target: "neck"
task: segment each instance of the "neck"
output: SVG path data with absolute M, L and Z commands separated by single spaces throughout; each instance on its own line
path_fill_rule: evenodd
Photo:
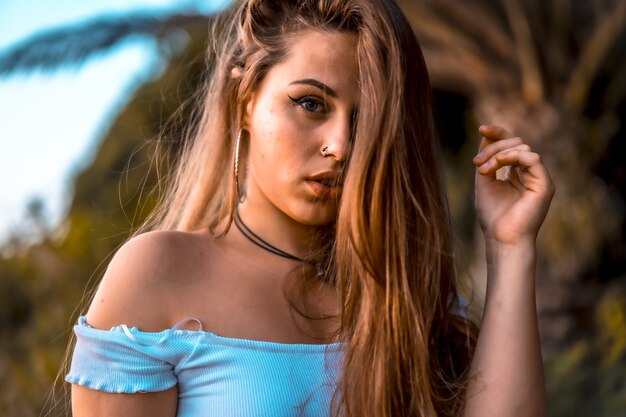
M 265 241 L 290 254 L 299 258 L 304 258 L 310 251 L 314 249 L 315 241 L 315 235 L 319 232 L 320 228 L 316 226 L 309 226 L 298 222 L 275 207 L 261 207 L 247 199 L 239 205 L 238 210 L 242 220 L 248 228 Z

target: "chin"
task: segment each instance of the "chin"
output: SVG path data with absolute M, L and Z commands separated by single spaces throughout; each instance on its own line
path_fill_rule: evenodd
M 322 203 L 318 202 L 310 203 L 303 207 L 297 207 L 289 213 L 290 217 L 302 224 L 309 226 L 320 227 L 329 225 L 335 223 L 337 216 L 338 202 L 332 202 Z

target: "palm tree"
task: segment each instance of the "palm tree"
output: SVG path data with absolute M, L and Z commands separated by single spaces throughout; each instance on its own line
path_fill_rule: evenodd
M 512 0 L 460 2 L 448 0 L 403 1 L 417 35 L 425 46 L 425 53 L 435 86 L 460 93 L 469 99 L 474 117 L 481 123 L 500 123 L 528 141 L 531 146 L 541 152 L 557 185 L 557 193 L 539 243 L 539 253 L 550 262 L 540 267 L 539 308 L 542 313 L 542 336 L 544 348 L 560 347 L 560 341 L 580 325 L 570 313 L 581 300 L 574 295 L 581 290 L 583 276 L 591 268 L 597 268 L 599 251 L 624 227 L 623 203 L 626 196 L 623 188 L 616 194 L 609 181 L 599 175 L 598 165 L 613 140 L 624 139 L 624 127 L 620 123 L 626 87 L 626 2 L 613 0 L 591 2 L 566 0 L 548 2 Z M 605 280 L 619 277 L 596 276 L 594 280 Z
M 68 404 L 59 367 L 68 343 L 69 332 L 78 312 L 76 305 L 89 299 L 84 287 L 92 288 L 112 252 L 128 235 L 130 228 L 137 225 L 154 204 L 155 194 L 148 192 L 157 182 L 152 157 L 155 146 L 168 149 L 173 156 L 180 144 L 177 139 L 186 119 L 193 113 L 180 106 L 198 90 L 204 68 L 204 54 L 208 25 L 213 17 L 202 15 L 174 15 L 158 17 L 134 14 L 123 18 L 100 18 L 76 26 L 53 29 L 26 39 L 0 56 L 0 73 L 4 76 L 36 70 L 51 71 L 63 65 L 78 65 L 134 36 L 145 36 L 156 40 L 170 67 L 156 80 L 149 80 L 135 92 L 135 96 L 105 131 L 93 163 L 75 178 L 72 201 L 65 219 L 60 226 L 48 233 L 40 244 L 25 246 L 20 235 L 8 241 L 2 252 L 13 254 L 8 258 L 0 256 L 0 369 L 0 385 L 7 388 L 0 393 L 0 416 L 38 416 L 43 409 L 46 415 L 69 415 Z M 51 382 L 59 377 L 55 391 L 50 392 Z
M 538 303 L 543 350 L 546 357 L 548 390 L 553 415 L 619 415 L 624 412 L 626 390 L 621 383 L 626 365 L 626 220 L 625 216 L 626 188 L 622 158 L 626 153 L 626 41 L 626 2 L 615 0 L 593 1 L 562 0 L 547 2 L 535 0 L 477 0 L 466 2 L 447 0 L 402 1 L 423 47 L 435 87 L 463 95 L 470 104 L 470 124 L 499 123 L 526 139 L 533 148 L 541 153 L 557 185 L 557 193 L 539 238 Z M 450 188 L 457 218 L 466 218 L 473 202 L 470 182 L 473 166 L 459 167 L 448 165 L 452 183 L 465 185 Z M 474 233 L 475 244 L 464 247 L 473 265 L 468 269 L 481 294 L 484 289 L 486 273 L 479 253 L 481 233 Z M 477 143 L 468 143 L 460 150 L 457 161 L 470 161 Z
M 557 185 L 557 194 L 539 239 L 538 305 L 540 312 L 542 340 L 548 361 L 548 386 L 556 404 L 554 415 L 588 415 L 589 407 L 609 409 L 626 395 L 608 386 L 607 371 L 582 370 L 583 358 L 603 358 L 618 380 L 626 367 L 626 243 L 625 189 L 623 164 L 626 110 L 626 2 L 618 0 L 554 0 L 548 3 L 537 0 L 397 0 L 411 21 L 416 34 L 422 44 L 440 105 L 450 196 L 455 224 L 462 239 L 461 257 L 471 264 L 460 272 L 474 277 L 478 294 L 483 290 L 485 273 L 473 213 L 473 167 L 470 162 L 477 146 L 476 126 L 481 123 L 499 123 L 526 139 L 544 158 Z M 0 261 L 0 271 L 10 270 L 15 277 L 32 274 L 26 290 L 30 291 L 29 315 L 5 331 L 42 328 L 41 320 L 52 325 L 45 335 L 19 340 L 26 363 L 40 363 L 23 369 L 0 356 L 0 369 L 10 369 L 27 383 L 0 398 L 0 404 L 12 404 L 13 415 L 35 415 L 32 405 L 49 382 L 65 341 L 46 351 L 38 345 L 62 333 L 70 310 L 83 295 L 79 290 L 95 268 L 125 237 L 129 224 L 137 224 L 154 203 L 154 194 L 137 192 L 157 184 L 156 167 L 150 159 L 150 138 L 162 136 L 175 158 L 180 130 L 194 113 L 180 106 L 201 84 L 210 15 L 173 15 L 157 17 L 137 13 L 126 18 L 101 18 L 73 27 L 55 28 L 27 39 L 0 55 L 0 76 L 37 69 L 48 71 L 63 65 L 77 65 L 137 34 L 155 39 L 170 56 L 170 65 L 159 80 L 149 81 L 118 116 L 100 146 L 95 162 L 76 178 L 74 198 L 60 239 L 51 237 L 16 261 Z M 561 400 L 555 396 L 575 397 L 586 384 L 573 383 L 571 376 L 583 373 L 590 381 L 600 380 L 607 391 L 586 400 Z M 57 300 L 48 297 L 68 275 L 78 281 Z M 169 39 L 182 32 L 189 39 L 184 50 L 172 54 Z M 33 259 L 45 259 L 57 268 L 17 268 Z M 590 342 L 590 335 L 600 335 L 602 347 Z M 31 381 L 39 381 L 37 390 L 26 392 Z M 173 120 L 164 136 L 161 127 L 166 120 Z M 450 124 L 462 125 L 456 132 L 448 128 Z M 126 172 L 123 183 L 116 173 Z

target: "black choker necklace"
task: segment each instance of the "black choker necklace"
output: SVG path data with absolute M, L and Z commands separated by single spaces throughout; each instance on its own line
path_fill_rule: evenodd
M 289 259 L 302 262 L 306 262 L 305 260 L 290 254 L 272 245 L 261 238 L 248 228 L 242 220 L 239 213 L 236 209 L 234 219 L 235 224 L 242 234 L 249 240 L 256 245 L 276 255 Z
M 311 262 L 290 254 L 276 247 L 264 240 L 252 231 L 242 220 L 237 209 L 235 211 L 234 222 L 239 231 L 249 240 L 254 244 L 263 249 L 276 255 L 292 260 L 298 261 L 303 263 L 312 264 Z M 319 277 L 325 277 L 325 272 L 320 263 L 314 263 Z

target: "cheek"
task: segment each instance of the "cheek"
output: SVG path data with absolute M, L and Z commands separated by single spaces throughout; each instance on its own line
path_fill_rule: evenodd
M 255 158 L 260 165 L 257 170 L 273 177 L 282 182 L 292 181 L 295 175 L 300 175 L 304 165 L 311 156 L 311 146 L 307 142 L 305 127 L 298 123 L 294 117 L 271 111 L 257 124 L 261 129 L 256 129 L 254 139 L 254 150 L 257 154 Z
M 282 167 L 281 161 L 285 162 L 286 153 L 284 149 L 284 133 L 273 126 L 266 126 L 253 140 L 252 147 L 253 145 L 252 157 L 258 165 L 257 167 L 259 172 L 274 172 Z

